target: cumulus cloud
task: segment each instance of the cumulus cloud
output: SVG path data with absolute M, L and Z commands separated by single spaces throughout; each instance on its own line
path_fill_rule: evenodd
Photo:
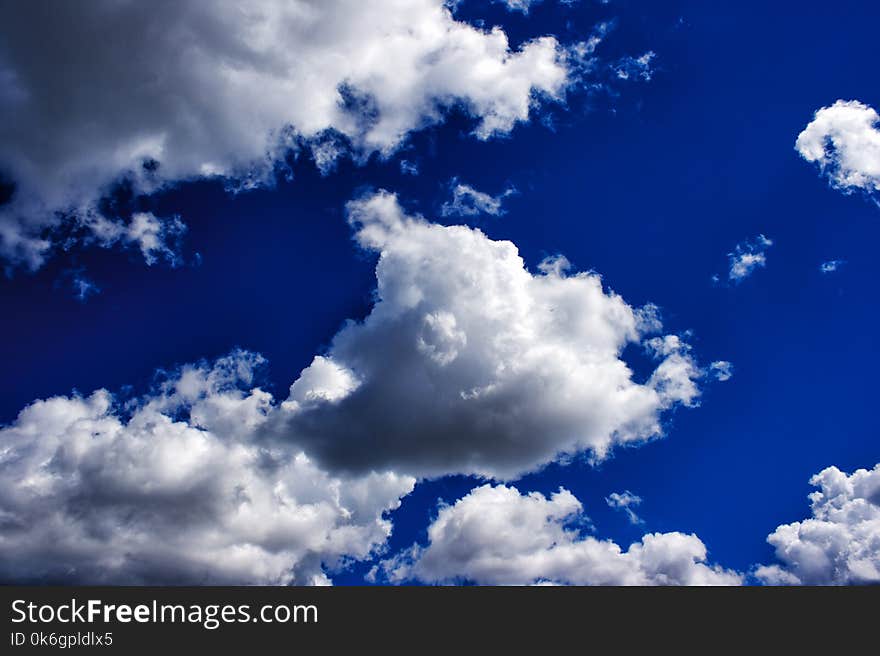
M 444 203 L 441 209 L 441 215 L 445 217 L 456 216 L 475 216 L 482 213 L 494 216 L 499 216 L 505 212 L 502 206 L 503 200 L 517 191 L 511 187 L 495 196 L 480 191 L 469 185 L 459 182 L 455 177 L 451 182 L 452 199 Z
M 269 183 L 292 149 L 310 147 L 321 169 L 328 170 L 340 152 L 350 151 L 359 158 L 375 151 L 385 155 L 396 149 L 411 131 L 441 120 L 449 106 L 462 107 L 475 118 L 478 139 L 510 131 L 542 98 L 561 99 L 571 80 L 566 51 L 551 35 L 536 38 L 513 50 L 503 29 L 481 30 L 454 18 L 443 0 L 317 0 L 238 2 L 233 1 L 49 3 L 42 1 L 0 4 L 0 172 L 16 186 L 11 202 L 0 208 L 0 256 L 13 263 L 39 268 L 54 244 L 47 231 L 66 220 L 85 230 L 100 228 L 127 234 L 143 248 L 142 233 L 124 217 L 106 216 L 96 222 L 97 201 L 119 178 L 127 178 L 136 193 L 147 194 L 180 181 L 218 176 L 238 190 Z M 98 244 L 125 243 L 118 234 L 108 242 L 96 234 Z
M 616 509 L 623 510 L 631 524 L 641 524 L 645 522 L 638 516 L 632 508 L 641 504 L 642 500 L 639 496 L 634 494 L 627 490 L 621 493 L 612 493 L 605 499 L 609 507 Z
M 816 111 L 813 119 L 799 135 L 796 141 L 795 148 L 804 159 L 817 164 L 822 174 L 827 177 L 832 186 L 845 192 L 860 190 L 871 192 L 880 191 L 880 117 L 874 108 L 855 100 L 838 100 L 832 105 Z
M 871 470 L 860 469 L 849 475 L 832 465 L 811 478 L 810 483 L 820 489 L 810 494 L 812 516 L 808 519 L 779 526 L 768 538 L 781 564 L 758 567 L 756 577 L 769 584 L 835 585 L 880 583 L 880 463 Z
M 0 432 L 0 572 L 3 580 L 108 583 L 326 583 L 326 574 L 348 558 L 365 558 L 383 545 L 392 527 L 384 514 L 395 508 L 420 477 L 464 473 L 505 478 L 582 451 L 603 458 L 613 446 L 661 436 L 664 411 L 697 403 L 701 372 L 680 336 L 663 334 L 656 306 L 633 308 L 604 286 L 596 273 L 569 274 L 570 265 L 561 255 L 542 262 L 537 273 L 528 272 L 514 245 L 465 226 L 443 226 L 405 213 L 394 194 L 379 192 L 349 203 L 348 217 L 360 246 L 378 252 L 376 301 L 366 320 L 349 323 L 294 381 L 282 404 L 252 383 L 262 358 L 240 350 L 212 364 L 189 365 L 167 375 L 148 396 L 124 404 L 106 390 L 34 401 Z M 628 344 L 640 344 L 658 363 L 646 380 L 638 383 L 620 355 Z
M 398 507 L 400 497 L 412 490 L 414 479 L 388 472 L 342 477 L 323 471 L 299 449 L 262 445 L 255 435 L 273 406 L 270 394 L 252 386 L 253 369 L 261 363 L 259 356 L 239 351 L 214 363 L 186 366 L 168 377 L 154 393 L 132 404 L 120 405 L 108 391 L 99 390 L 88 396 L 60 396 L 34 402 L 23 410 L 12 424 L 0 430 L 0 578 L 7 582 L 49 581 L 100 584 L 309 584 L 329 582 L 325 571 L 347 558 L 364 558 L 385 542 L 392 526 L 382 513 Z
M 761 234 L 754 239 L 737 245 L 733 252 L 728 254 L 729 264 L 728 279 L 733 282 L 739 282 L 750 276 L 756 269 L 766 266 L 766 249 L 773 245 L 773 241 Z
M 335 337 L 330 348 L 300 375 L 270 432 L 282 438 L 298 440 L 323 466 L 352 471 L 384 467 L 425 477 L 460 472 L 508 479 L 564 456 L 586 452 L 600 460 L 615 445 L 638 442 L 662 435 L 662 413 L 679 405 L 695 405 L 700 391 L 695 383 L 702 374 L 685 342 L 676 335 L 655 335 L 662 328 L 653 306 L 634 308 L 606 288 L 595 273 L 570 274 L 564 257 L 545 260 L 534 274 L 527 269 L 514 244 L 490 239 L 479 230 L 464 226 L 442 226 L 406 213 L 392 194 L 382 191 L 349 203 L 348 216 L 360 246 L 378 253 L 376 303 L 364 321 L 348 323 Z M 641 345 L 658 362 L 645 382 L 637 382 L 620 353 L 629 344 Z
M 564 488 L 548 498 L 537 492 L 522 494 L 514 487 L 484 485 L 473 490 L 453 505 L 441 507 L 437 517 L 429 527 L 427 546 L 416 545 L 382 564 L 385 575 L 393 582 L 416 580 L 428 583 L 472 582 L 495 585 L 561 584 L 584 585 L 738 585 L 743 581 L 741 574 L 706 563 L 707 549 L 697 536 L 675 532 L 647 534 L 624 550 L 614 542 L 581 535 L 572 525 L 584 519 L 582 504 Z

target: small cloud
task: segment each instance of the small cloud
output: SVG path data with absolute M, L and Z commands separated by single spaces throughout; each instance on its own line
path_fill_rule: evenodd
M 402 174 L 407 175 L 415 176 L 419 175 L 419 170 L 418 165 L 414 162 L 407 160 L 400 160 L 400 170 Z
M 118 244 L 139 249 L 147 265 L 151 266 L 164 259 L 171 267 L 180 266 L 183 262 L 180 250 L 182 238 L 188 228 L 178 216 L 166 217 L 159 217 L 150 212 L 137 212 L 132 215 L 129 221 L 109 219 L 98 213 L 92 213 L 80 221 L 87 228 L 91 236 L 100 246 L 108 248 Z
M 441 215 L 445 217 L 452 216 L 475 216 L 482 213 L 497 216 L 504 214 L 502 203 L 505 198 L 515 193 L 515 188 L 510 187 L 500 194 L 495 196 L 482 192 L 466 184 L 459 183 L 457 178 L 453 178 L 450 183 L 453 195 L 452 200 L 444 203 L 441 209 Z
M 507 7 L 507 11 L 518 11 L 524 16 L 528 16 L 529 12 L 532 6 L 541 4 L 542 0 L 491 0 L 497 4 L 501 4 Z M 574 5 L 579 0 L 559 0 L 559 4 L 564 5 Z M 447 4 L 457 7 L 461 2 L 461 0 L 446 0 Z M 598 0 L 603 4 L 607 4 L 608 0 Z
M 595 53 L 599 46 L 616 26 L 616 20 L 600 22 L 593 29 L 587 40 L 574 43 L 566 48 L 566 60 L 569 67 L 583 74 L 593 72 L 599 63 Z
M 738 244 L 732 253 L 728 253 L 729 263 L 728 279 L 733 282 L 739 282 L 752 274 L 757 268 L 766 266 L 766 249 L 773 245 L 773 241 L 760 233 L 755 239 Z
M 615 73 L 617 78 L 622 80 L 639 79 L 646 81 L 651 81 L 653 74 L 651 64 L 657 55 L 653 51 L 649 51 L 638 57 L 627 56 L 620 59 L 615 67 Z
M 100 293 L 100 288 L 93 282 L 82 276 L 74 276 L 72 283 L 75 296 L 79 301 L 83 302 L 90 296 Z
M 99 294 L 101 290 L 96 284 L 85 275 L 85 269 L 81 267 L 71 269 L 64 271 L 54 285 L 56 289 L 61 288 L 65 289 L 71 292 L 76 299 L 81 302 L 85 302 L 90 297 Z
M 874 108 L 855 100 L 837 100 L 833 105 L 816 110 L 813 119 L 798 136 L 795 146 L 797 151 L 805 160 L 816 164 L 821 175 L 827 178 L 831 186 L 846 193 L 861 190 L 869 194 L 880 191 L 880 116 Z
M 504 4 L 509 11 L 518 11 L 525 15 L 527 15 L 532 4 L 537 4 L 542 0 L 492 0 L 497 3 Z
M 709 371 L 718 381 L 723 382 L 729 380 L 733 374 L 733 367 L 732 362 L 720 360 L 711 363 L 709 367 Z
M 632 509 L 632 507 L 640 505 L 642 501 L 641 497 L 626 490 L 621 493 L 612 493 L 605 499 L 610 508 L 622 510 L 625 512 L 631 524 L 636 525 L 645 523 Z
M 820 264 L 820 271 L 824 274 L 835 272 L 843 265 L 846 263 L 845 260 L 830 260 Z

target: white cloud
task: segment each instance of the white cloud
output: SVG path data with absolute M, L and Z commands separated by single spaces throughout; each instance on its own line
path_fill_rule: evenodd
M 839 268 L 845 264 L 845 260 L 830 260 L 820 264 L 820 271 L 823 273 L 829 273 L 836 272 Z
M 661 415 L 672 407 L 695 404 L 699 393 L 695 381 L 703 374 L 678 336 L 648 337 L 661 327 L 654 307 L 635 309 L 604 287 L 595 273 L 567 274 L 564 257 L 546 261 L 536 275 L 527 270 L 513 243 L 492 240 L 478 230 L 463 226 L 442 226 L 405 213 L 392 193 L 380 192 L 349 204 L 348 213 L 359 244 L 379 253 L 377 301 L 365 321 L 348 323 L 335 337 L 329 350 L 301 374 L 272 432 L 298 441 L 325 466 L 357 471 L 381 466 L 427 477 L 457 472 L 508 478 L 568 455 L 587 452 L 599 460 L 615 445 L 643 441 L 662 434 Z M 646 382 L 638 383 L 620 355 L 625 346 L 640 343 L 659 363 Z
M 818 165 L 833 187 L 848 192 L 858 189 L 870 192 L 880 191 L 880 117 L 875 109 L 858 101 L 837 100 L 831 107 L 824 107 L 815 112 L 814 118 L 798 136 L 795 147 L 803 158 Z
M 400 170 L 402 174 L 415 176 L 419 175 L 419 169 L 417 163 L 409 160 L 400 160 Z
M 231 0 L 190 2 L 53 4 L 49 12 L 43 2 L 4 4 L 0 14 L 0 170 L 17 185 L 12 203 L 0 208 L 0 257 L 33 268 L 40 266 L 54 244 L 41 233 L 61 222 L 60 211 L 86 229 L 94 227 L 97 200 L 121 175 L 130 179 L 137 193 L 148 193 L 183 180 L 219 176 L 241 190 L 269 182 L 289 149 L 311 144 L 319 167 L 328 171 L 338 153 L 351 147 L 357 157 L 376 151 L 387 155 L 400 145 L 410 131 L 441 121 L 448 106 L 463 106 L 476 120 L 475 135 L 482 139 L 510 131 L 519 121 L 526 121 L 539 98 L 561 99 L 570 80 L 565 51 L 552 36 L 539 37 L 512 51 L 503 29 L 481 30 L 453 18 L 443 0 L 318 0 L 238 2 Z M 119 222 L 122 217 L 109 216 L 105 222 Z
M 733 367 L 732 362 L 720 360 L 719 361 L 715 361 L 710 364 L 709 369 L 710 373 L 720 382 L 724 382 L 730 379 L 733 374 Z
M 662 328 L 656 307 L 631 308 L 593 273 L 570 274 L 564 257 L 550 258 L 531 274 L 510 242 L 496 241 L 467 226 L 442 226 L 405 213 L 392 194 L 380 192 L 351 203 L 347 213 L 360 246 L 379 252 L 377 301 L 365 321 L 349 323 L 291 385 L 289 396 L 280 406 L 252 382 L 260 357 L 239 351 L 214 363 L 184 366 L 139 402 L 119 405 L 107 391 L 34 401 L 0 435 L 0 576 L 5 580 L 51 580 L 97 583 L 319 583 L 345 558 L 364 558 L 383 545 L 392 527 L 383 515 L 413 488 L 416 476 L 438 476 L 460 472 L 508 478 L 566 456 L 587 452 L 600 459 L 615 445 L 642 441 L 662 434 L 662 416 L 674 406 L 695 404 L 699 394 L 695 381 L 703 375 L 680 336 L 656 334 Z M 627 553 L 658 553 L 674 542 L 698 560 L 702 545 L 695 537 L 648 536 Z M 635 382 L 620 352 L 633 343 L 641 345 L 658 363 L 646 382 Z
M 832 465 L 813 477 L 809 482 L 820 489 L 810 494 L 812 517 L 801 521 L 779 526 L 768 538 L 782 564 L 759 567 L 755 572 L 758 578 L 769 584 L 796 584 L 815 585 L 880 583 L 880 463 L 871 470 L 859 469 L 849 476 Z
M 749 276 L 758 268 L 766 266 L 765 250 L 774 244 L 771 240 L 761 234 L 753 240 L 744 242 L 737 245 L 734 251 L 728 254 L 729 265 L 728 280 L 735 282 L 739 282 Z
M 766 258 L 764 252 L 741 252 L 731 256 L 731 263 L 729 273 L 729 279 L 738 281 L 747 277 L 758 267 L 762 267 L 766 265 Z
M 548 498 L 537 492 L 522 494 L 514 487 L 485 485 L 475 489 L 451 506 L 441 507 L 437 517 L 429 527 L 427 547 L 417 545 L 382 564 L 386 576 L 393 582 L 416 580 L 428 583 L 451 583 L 465 581 L 496 585 L 523 585 L 543 583 L 583 585 L 738 585 L 743 581 L 741 574 L 706 563 L 706 547 L 697 536 L 675 532 L 647 534 L 624 551 L 614 542 L 581 535 L 571 525 L 584 519 L 582 504 L 564 488 Z
M 535 5 L 539 4 L 542 0 L 493 0 L 494 2 L 504 4 L 509 11 L 516 11 L 527 15 L 533 3 Z
M 641 504 L 642 500 L 639 496 L 634 494 L 627 490 L 621 493 L 612 493 L 605 499 L 610 508 L 623 510 L 632 524 L 641 524 L 645 522 L 638 516 L 632 508 Z
M 87 397 L 56 397 L 31 403 L 0 436 L 0 578 L 5 581 L 55 581 L 89 583 L 228 584 L 306 584 L 328 582 L 321 563 L 331 568 L 343 558 L 364 558 L 385 541 L 392 527 L 382 512 L 395 508 L 414 485 L 414 479 L 392 473 L 369 473 L 351 478 L 328 475 L 297 448 L 266 447 L 256 436 L 272 406 L 271 396 L 258 388 L 251 389 L 253 368 L 262 360 L 254 355 L 239 351 L 214 363 L 185 367 L 134 407 L 119 407 L 108 391 L 99 390 Z
M 519 12 L 527 16 L 531 7 L 540 4 L 543 0 L 491 0 L 494 2 L 500 4 L 504 4 L 509 11 L 514 12 Z M 559 0 L 559 4 L 570 5 L 574 4 L 580 0 Z M 450 4 L 458 5 L 462 0 L 449 0 Z
M 653 78 L 652 62 L 656 57 L 656 53 L 649 51 L 638 57 L 627 56 L 622 58 L 615 66 L 615 72 L 618 79 L 626 80 L 633 79 L 640 79 L 644 81 L 649 81 Z
M 451 200 L 444 203 L 441 209 L 441 215 L 445 217 L 452 216 L 475 216 L 483 213 L 498 217 L 505 212 L 502 206 L 503 200 L 517 191 L 511 187 L 496 196 L 489 195 L 476 189 L 453 178 L 450 185 L 453 196 Z
M 85 241 L 96 240 L 101 246 L 108 247 L 118 243 L 137 247 L 148 265 L 154 264 L 161 259 L 173 266 L 180 265 L 180 258 L 175 241 L 186 231 L 186 227 L 178 217 L 160 218 L 149 212 L 135 212 L 128 221 L 109 220 L 98 212 L 90 211 L 83 214 L 79 219 L 83 226 L 89 229 Z

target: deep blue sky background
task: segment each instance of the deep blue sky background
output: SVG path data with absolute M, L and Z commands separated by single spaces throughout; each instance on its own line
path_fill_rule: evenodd
M 617 17 L 616 27 L 598 51 L 606 59 L 653 50 L 657 55 L 653 80 L 614 84 L 614 93 L 575 94 L 565 109 L 552 109 L 553 130 L 540 120 L 518 127 L 510 138 L 483 143 L 467 135 L 472 125 L 463 115 L 415 136 L 408 148 L 390 160 L 360 167 L 346 161 L 325 178 L 302 158 L 294 167 L 294 181 L 233 197 L 215 183 L 188 184 L 147 202 L 157 213 L 179 213 L 189 226 L 184 245 L 186 267 L 145 266 L 138 254 L 94 249 L 65 253 L 39 273 L 0 280 L 0 422 L 7 423 L 33 399 L 103 387 L 145 392 L 156 368 L 222 355 L 237 346 L 260 352 L 270 360 L 263 383 L 279 397 L 347 318 L 362 318 L 370 308 L 374 260 L 354 247 L 343 213 L 344 202 L 371 186 L 396 190 L 408 207 L 435 219 L 453 177 L 493 194 L 512 184 L 521 192 L 506 201 L 507 215 L 472 220 L 492 237 L 514 240 L 531 268 L 547 254 L 564 253 L 578 269 L 594 269 L 633 306 L 653 301 L 662 308 L 668 331 L 692 330 L 695 351 L 702 364 L 722 358 L 735 364 L 732 380 L 707 386 L 701 407 L 669 416 L 667 438 L 619 452 L 598 467 L 583 463 L 551 467 L 516 484 L 522 490 L 554 491 L 562 484 L 582 500 L 598 535 L 627 545 L 646 531 L 693 531 L 709 546 L 711 560 L 741 570 L 773 558 L 764 538 L 778 525 L 808 515 L 808 477 L 832 463 L 848 471 L 878 462 L 874 373 L 880 365 L 876 336 L 880 208 L 863 198 L 834 192 L 794 150 L 794 140 L 818 108 L 846 98 L 880 107 L 878 80 L 880 3 L 611 2 L 607 7 L 585 0 L 569 9 L 547 0 L 526 18 L 476 1 L 463 3 L 458 16 L 502 24 L 514 40 L 551 32 L 564 41 L 584 39 L 598 20 Z M 474 486 L 474 479 L 453 478 L 421 485 L 396 514 L 391 551 L 422 539 L 438 497 L 453 501 Z M 726 273 L 726 254 L 738 243 L 761 232 L 774 240 L 767 266 L 737 286 L 713 285 L 711 275 Z M 632 527 L 602 499 L 625 488 L 643 497 L 644 527 Z M 103 290 L 83 303 L 72 297 L 67 272 L 79 268 Z M 367 564 L 333 578 L 340 583 L 362 583 Z M 821 261 L 847 260 L 837 273 L 820 274 Z M 420 176 L 401 175 L 400 159 L 417 162 Z

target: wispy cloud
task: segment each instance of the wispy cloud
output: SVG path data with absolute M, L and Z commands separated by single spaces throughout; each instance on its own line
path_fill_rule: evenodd
M 773 245 L 773 241 L 762 234 L 755 238 L 738 244 L 732 252 L 728 254 L 729 263 L 728 280 L 737 283 L 750 276 L 755 270 L 766 266 L 766 250 Z
M 100 293 L 100 288 L 92 281 L 82 275 L 77 275 L 73 278 L 72 283 L 75 297 L 82 302 L 83 302 L 90 296 Z
M 732 362 L 720 360 L 711 363 L 709 369 L 710 373 L 720 382 L 724 382 L 730 379 L 733 374 L 733 367 Z
M 617 78 L 622 80 L 639 79 L 646 81 L 650 81 L 653 75 L 652 62 L 657 55 L 653 51 L 649 51 L 638 57 L 626 56 L 618 61 L 614 68 Z
M 642 503 L 642 498 L 627 490 L 621 493 L 612 493 L 605 499 L 607 504 L 612 508 L 624 511 L 631 524 L 637 525 L 645 523 L 632 509 Z
M 509 196 L 516 193 L 515 188 L 510 187 L 501 193 L 495 196 L 482 192 L 467 184 L 459 182 L 457 178 L 453 178 L 450 184 L 452 192 L 452 199 L 444 203 L 441 209 L 441 215 L 445 217 L 456 216 L 475 216 L 482 213 L 494 216 L 498 216 L 504 213 L 502 202 Z

